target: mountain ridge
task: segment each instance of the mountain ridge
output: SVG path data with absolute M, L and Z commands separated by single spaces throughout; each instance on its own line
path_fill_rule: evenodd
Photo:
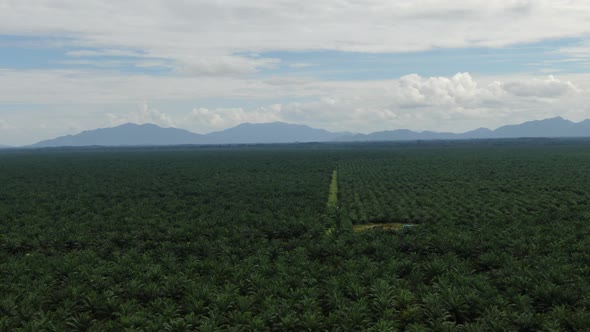
M 400 129 L 380 131 L 367 134 L 357 134 L 345 132 L 332 132 L 300 124 L 291 124 L 283 122 L 259 123 L 243 123 L 227 129 L 206 134 L 200 134 L 182 129 L 170 127 L 163 127 L 153 124 L 141 124 L 127 123 L 115 127 L 86 130 L 74 135 L 66 135 L 43 141 L 27 146 L 32 148 L 47 147 L 86 146 L 148 146 L 200 144 L 255 144 L 309 142 L 384 141 L 439 140 L 543 137 L 590 137 L 590 118 L 576 123 L 560 117 L 528 121 L 518 124 L 513 124 L 502 126 L 493 130 L 483 127 L 461 133 L 426 131 L 414 131 L 407 129 Z

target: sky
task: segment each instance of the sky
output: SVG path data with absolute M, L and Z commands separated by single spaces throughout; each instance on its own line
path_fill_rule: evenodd
M 0 0 L 0 144 L 23 145 L 80 131 L 132 122 L 182 128 L 202 134 L 246 123 L 283 121 L 336 131 L 367 132 L 404 128 L 408 129 L 459 132 L 481 127 L 495 128 L 502 125 L 558 116 L 577 122 L 590 117 L 590 2 L 579 0 L 452 0 L 197 0 L 193 1 L 177 0 Z

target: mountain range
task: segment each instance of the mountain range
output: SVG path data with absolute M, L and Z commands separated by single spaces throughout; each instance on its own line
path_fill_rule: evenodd
M 163 128 L 153 124 L 135 124 L 129 123 L 114 127 L 84 131 L 78 134 L 63 136 L 39 142 L 27 147 L 95 146 L 141 146 L 164 145 L 205 144 L 242 144 L 312 142 L 381 141 L 434 140 L 511 138 L 538 137 L 590 137 L 590 119 L 576 123 L 559 117 L 549 119 L 530 121 L 519 124 L 502 126 L 494 130 L 481 128 L 462 133 L 424 131 L 418 132 L 405 129 L 382 131 L 366 134 L 357 134 L 342 132 L 331 132 L 321 129 L 317 129 L 304 125 L 291 124 L 280 122 L 251 124 L 245 123 L 228 129 L 207 134 L 198 134 L 183 129 L 173 128 Z

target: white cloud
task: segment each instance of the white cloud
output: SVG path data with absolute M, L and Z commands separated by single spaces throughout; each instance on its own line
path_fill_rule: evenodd
M 244 57 L 230 56 L 218 56 L 216 57 L 196 57 L 184 58 L 178 61 L 177 72 L 184 74 L 195 75 L 220 75 L 253 74 L 262 69 L 275 68 L 281 60 L 269 58 L 261 58 L 253 59 Z
M 6 47 L 38 47 L 57 46 L 70 48 L 68 63 L 93 66 L 94 70 L 32 70 L 0 69 L 0 112 L 15 105 L 40 105 L 52 111 L 31 110 L 2 115 L 3 120 L 19 128 L 36 128 L 33 137 L 43 130 L 52 134 L 92 128 L 106 119 L 112 124 L 130 121 L 182 126 L 199 131 L 217 130 L 242 122 L 264 122 L 280 120 L 308 124 L 335 130 L 368 131 L 397 128 L 444 130 L 463 130 L 481 126 L 493 126 L 536 118 L 559 115 L 579 120 L 590 115 L 590 98 L 581 93 L 590 89 L 590 74 L 541 78 L 532 76 L 510 77 L 476 77 L 463 73 L 450 77 L 424 77 L 414 74 L 395 79 L 363 81 L 326 81 L 300 76 L 265 77 L 254 75 L 262 70 L 283 65 L 277 59 L 260 56 L 265 51 L 302 51 L 403 52 L 440 48 L 495 47 L 566 37 L 584 38 L 590 35 L 590 2 L 579 0 L 470 0 L 461 2 L 449 0 L 324 0 L 189 1 L 179 0 L 131 0 L 127 1 L 79 0 L 0 0 L 0 35 L 44 37 L 20 41 L 11 39 L 0 41 Z M 558 62 L 575 61 L 584 66 L 590 57 L 590 46 L 583 44 L 560 49 L 570 59 L 551 59 L 539 64 L 546 72 Z M 172 68 L 170 76 L 113 72 L 113 67 Z M 156 103 L 162 112 L 147 106 L 129 113 L 143 99 Z M 216 109 L 202 101 L 223 100 L 231 106 Z M 166 106 L 177 102 L 186 104 L 183 110 L 169 111 Z M 304 68 L 312 64 L 304 62 L 286 63 L 291 68 Z M 46 123 L 47 130 L 30 124 L 36 121 Z
M 590 116 L 590 107 L 585 105 L 590 99 L 580 93 L 581 89 L 568 80 L 561 80 L 552 76 L 542 79 L 534 77 L 514 78 L 507 82 L 492 80 L 478 82 L 469 73 L 460 73 L 450 77 L 424 77 L 414 74 L 389 81 L 358 82 L 354 90 L 349 89 L 354 83 L 349 82 L 328 88 L 329 82 L 317 83 L 330 93 L 313 100 L 304 102 L 294 102 L 250 109 L 237 108 L 211 109 L 197 108 L 192 111 L 192 125 L 196 128 L 207 128 L 222 129 L 244 122 L 260 122 L 281 121 L 306 124 L 337 131 L 345 130 L 367 132 L 386 129 L 407 128 L 418 130 L 459 131 L 473 129 L 481 126 L 494 127 L 506 124 L 560 115 L 577 121 Z
M 451 105 L 464 104 L 473 102 L 488 91 L 479 88 L 469 73 L 459 73 L 450 78 L 442 77 L 436 77 L 424 78 L 414 74 L 401 77 L 398 86 L 394 87 L 398 94 L 397 99 L 400 105 Z
M 109 126 L 116 126 L 127 123 L 133 123 L 140 124 L 151 123 L 159 125 L 165 127 L 175 127 L 176 125 L 175 121 L 167 114 L 156 109 L 152 107 L 146 102 L 144 102 L 137 111 L 129 113 L 123 114 L 118 114 L 108 113 L 106 114 L 109 120 Z
M 2 119 L 22 129 L 19 134 L 24 143 L 32 143 L 27 137 L 51 138 L 50 133 L 74 133 L 80 130 L 96 128 L 98 124 L 115 125 L 127 122 L 145 123 L 150 122 L 165 126 L 176 126 L 201 133 L 227 128 L 243 122 L 267 122 L 280 121 L 310 125 L 335 131 L 367 132 L 386 129 L 407 128 L 416 130 L 463 131 L 483 126 L 492 127 L 534 119 L 561 116 L 575 120 L 590 118 L 590 96 L 584 93 L 590 86 L 590 75 L 584 74 L 541 77 L 536 76 L 482 77 L 461 73 L 448 77 L 425 77 L 413 74 L 390 80 L 356 81 L 325 81 L 293 77 L 279 78 L 242 79 L 223 77 L 160 77 L 141 75 L 106 74 L 89 71 L 32 71 L 0 70 L 0 104 L 31 109 L 24 112 L 13 111 Z M 0 142 L 15 143 L 17 134 L 1 131 Z M 212 98 L 225 98 L 225 107 L 213 107 L 206 102 Z M 31 129 L 42 123 L 48 124 L 46 134 L 42 135 L 44 129 Z M 30 108 L 29 104 L 54 105 L 45 111 L 44 107 Z M 145 100 L 158 107 L 152 107 L 145 103 L 137 110 L 137 103 Z
M 293 63 L 289 64 L 289 67 L 294 68 L 298 68 L 298 69 L 302 68 L 306 68 L 314 66 L 314 65 L 310 63 L 300 62 L 295 62 L 297 63 Z
M 262 107 L 252 110 L 247 111 L 242 108 L 228 108 L 210 109 L 201 107 L 193 109 L 190 114 L 185 120 L 192 125 L 194 129 L 200 132 L 205 132 L 223 129 L 247 122 L 254 123 L 267 123 L 281 120 L 279 113 L 281 105 L 272 105 L 268 107 Z
M 527 81 L 518 81 L 505 83 L 503 86 L 506 91 L 516 96 L 523 97 L 555 98 L 567 94 L 575 94 L 581 92 L 580 88 L 570 81 L 562 81 L 556 78 L 552 74 L 545 79 L 539 79 L 535 78 Z
M 20 35 L 39 35 L 59 38 L 68 37 L 64 42 L 80 49 L 68 54 L 75 57 L 96 56 L 126 56 L 165 59 L 177 64 L 179 70 L 201 74 L 250 73 L 268 65 L 268 60 L 262 61 L 238 54 L 282 50 L 333 50 L 363 52 L 404 52 L 435 48 L 496 47 L 563 37 L 581 37 L 590 33 L 590 3 L 583 0 L 509 0 L 500 1 L 474 0 L 460 2 L 448 0 L 368 0 L 364 1 L 348 0 L 303 1 L 299 0 L 262 0 L 246 2 L 239 0 L 222 1 L 206 0 L 189 2 L 182 0 L 132 0 L 128 1 L 76 0 L 47 1 L 43 0 L 14 1 L 0 0 L 0 30 L 3 34 Z M 223 59 L 215 63 L 214 58 Z
M 566 55 L 571 57 L 562 61 L 568 61 L 572 62 L 588 60 L 590 57 L 590 42 L 586 41 L 574 46 L 563 47 L 558 49 L 557 52 Z
M 82 60 L 77 59 L 75 60 L 63 60 L 56 62 L 61 64 L 72 65 L 89 66 L 99 68 L 109 68 L 122 66 L 127 65 L 134 65 L 134 62 L 130 61 L 118 60 Z
M 12 128 L 12 126 L 8 124 L 8 122 L 0 118 L 0 130 L 7 130 Z
M 259 100 L 284 98 L 295 99 L 299 98 L 324 100 L 331 108 L 361 101 L 367 105 L 372 104 L 372 100 L 378 101 L 387 100 L 388 105 L 400 107 L 445 106 L 460 105 L 464 106 L 475 105 L 484 101 L 499 101 L 505 99 L 507 94 L 517 97 L 530 97 L 556 98 L 564 95 L 579 94 L 584 90 L 582 85 L 589 86 L 588 75 L 573 76 L 573 79 L 563 79 L 552 75 L 542 78 L 531 76 L 476 80 L 468 73 L 459 73 L 451 77 L 424 77 L 413 74 L 390 80 L 354 81 L 325 81 L 306 78 L 282 78 L 274 77 L 257 79 L 221 77 L 179 77 L 108 73 L 84 70 L 0 70 L 0 104 L 22 103 L 28 104 L 136 102 L 140 100 L 163 101 L 183 100 L 187 101 L 208 98 L 223 98 Z
M 250 99 L 265 98 L 269 96 L 285 96 L 290 93 L 285 87 L 291 87 L 291 83 L 277 88 L 277 80 L 263 80 L 241 79 L 228 77 L 154 76 L 138 74 L 129 74 L 83 70 L 24 70 L 0 69 L 0 104 L 22 103 L 45 104 L 70 103 L 96 103 L 135 102 L 143 100 L 192 100 L 202 98 L 245 98 Z M 301 80 L 293 80 L 289 82 L 299 82 L 303 84 Z
M 547 68 L 542 68 L 537 71 L 540 73 L 558 73 L 563 71 L 563 69 L 557 68 L 550 68 L 545 67 Z
M 102 50 L 83 50 L 69 51 L 65 53 L 67 56 L 74 57 L 99 57 L 103 56 L 116 57 L 145 57 L 145 54 L 136 51 L 120 49 L 104 49 Z

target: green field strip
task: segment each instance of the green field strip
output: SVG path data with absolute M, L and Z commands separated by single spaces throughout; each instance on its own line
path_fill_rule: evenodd
M 335 209 L 337 208 L 338 200 L 338 189 L 337 170 L 333 170 L 331 180 L 329 191 L 329 197 L 328 195 L 327 205 L 328 209 Z
M 370 230 L 391 230 L 398 231 L 416 226 L 416 224 L 393 223 L 370 223 L 366 224 L 360 224 L 352 225 L 352 229 L 354 232 L 358 232 Z
M 330 184 L 328 197 L 326 205 L 329 213 L 332 217 L 333 223 L 326 231 L 326 235 L 332 235 L 336 227 L 336 221 L 335 217 L 336 213 L 335 213 L 338 208 L 338 179 L 337 170 L 333 170 Z

